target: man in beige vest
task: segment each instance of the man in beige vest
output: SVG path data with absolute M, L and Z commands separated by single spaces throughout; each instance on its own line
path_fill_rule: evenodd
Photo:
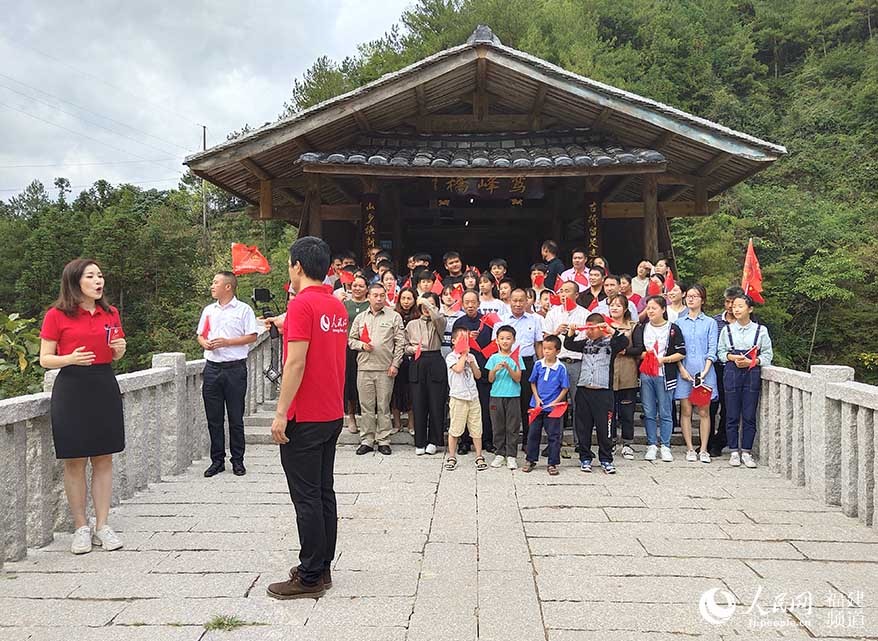
M 372 452 L 376 444 L 379 452 L 384 455 L 392 454 L 389 442 L 392 430 L 390 404 L 395 378 L 404 355 L 405 343 L 404 325 L 401 316 L 386 304 L 386 291 L 382 285 L 377 283 L 370 286 L 368 293 L 369 308 L 357 315 L 351 325 L 348 342 L 351 349 L 357 351 L 357 386 L 362 414 L 357 418 L 361 436 L 361 444 L 356 453 L 362 455 Z

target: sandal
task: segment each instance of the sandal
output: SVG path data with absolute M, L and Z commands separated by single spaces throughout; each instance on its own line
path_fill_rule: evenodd
M 554 476 L 556 476 L 560 473 L 555 465 L 550 465 L 548 466 L 547 467 L 547 471 L 549 475 Z
M 486 470 L 488 466 L 484 457 L 480 456 L 475 459 L 475 464 L 477 471 L 481 471 Z
M 446 471 L 452 471 L 456 469 L 457 465 L 457 459 L 453 457 L 450 457 L 446 459 L 444 467 Z
M 536 462 L 527 461 L 526 462 L 522 468 L 522 472 L 528 473 L 532 471 L 536 468 Z

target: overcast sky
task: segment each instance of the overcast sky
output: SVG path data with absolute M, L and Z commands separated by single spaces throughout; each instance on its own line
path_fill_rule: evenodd
M 201 148 L 201 124 L 207 125 L 207 147 L 223 142 L 230 131 L 275 120 L 291 93 L 292 83 L 322 54 L 337 60 L 356 53 L 357 44 L 376 39 L 389 30 L 412 0 L 255 0 L 248 2 L 226 0 L 172 2 L 151 0 L 132 2 L 104 0 L 36 0 L 32 2 L 0 0 L 0 169 L 0 200 L 7 200 L 36 178 L 42 181 L 54 196 L 53 180 L 57 176 L 68 177 L 76 193 L 100 178 L 137 183 L 146 188 L 173 188 L 182 172 L 182 157 Z

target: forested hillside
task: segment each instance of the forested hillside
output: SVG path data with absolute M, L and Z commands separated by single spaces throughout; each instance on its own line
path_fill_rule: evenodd
M 801 368 L 810 363 L 831 362 L 856 366 L 859 380 L 878 381 L 878 337 L 873 329 L 878 247 L 878 38 L 878 0 L 650 0 L 423 0 L 412 7 L 383 39 L 361 45 L 356 56 L 342 61 L 319 58 L 302 78 L 294 81 L 292 94 L 281 115 L 296 111 L 353 88 L 445 48 L 464 42 L 476 24 L 489 24 L 503 42 L 588 77 L 653 98 L 720 123 L 787 146 L 790 153 L 768 170 L 726 193 L 719 213 L 701 220 L 675 219 L 672 226 L 679 276 L 704 282 L 715 305 L 724 287 L 739 277 L 747 239 L 753 236 L 764 272 L 767 304 L 759 312 L 772 327 L 780 364 Z M 196 180 L 186 177 L 178 190 L 158 192 L 100 182 L 78 195 L 70 194 L 62 178 L 51 191 L 38 184 L 0 206 L 1 311 L 36 319 L 55 296 L 61 266 L 75 255 L 93 255 L 107 267 L 110 295 L 122 309 L 131 338 L 125 364 L 130 369 L 148 364 L 150 352 L 181 348 L 193 354 L 192 326 L 203 303 L 211 270 L 226 263 L 231 240 L 253 243 L 276 255 L 279 272 L 269 277 L 251 277 L 243 287 L 283 280 L 283 252 L 296 232 L 282 223 L 258 223 L 228 213 L 240 204 L 211 188 L 209 243 L 200 229 L 201 202 Z M 0 316 L 0 336 L 13 336 L 13 344 L 25 343 L 26 330 Z M 0 368 L 0 386 L 10 386 L 11 375 Z

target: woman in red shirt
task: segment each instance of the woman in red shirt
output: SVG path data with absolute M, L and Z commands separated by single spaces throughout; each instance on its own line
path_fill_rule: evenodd
M 51 421 L 56 458 L 64 460 L 64 485 L 75 528 L 70 550 L 76 554 L 90 552 L 93 543 L 111 551 L 122 547 L 122 543 L 107 523 L 112 491 L 112 454 L 124 450 L 125 442 L 121 394 L 110 363 L 124 356 L 126 345 L 118 311 L 104 299 L 104 278 L 96 262 L 89 259 L 76 259 L 67 264 L 62 273 L 59 298 L 46 313 L 41 330 L 40 365 L 48 369 L 60 369 L 52 390 Z M 86 463 L 90 458 L 92 465 L 92 495 L 96 518 L 93 532 L 86 520 L 87 487 L 86 482 Z

